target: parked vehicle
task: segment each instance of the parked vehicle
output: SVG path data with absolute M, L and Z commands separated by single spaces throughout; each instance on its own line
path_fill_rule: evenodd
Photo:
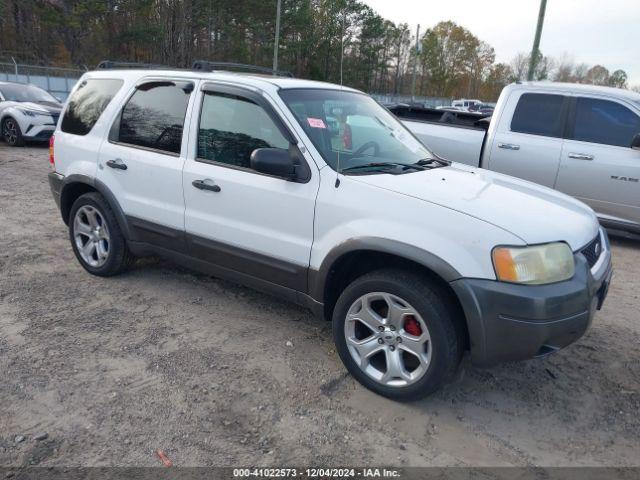
M 332 321 L 336 348 L 347 369 L 366 387 L 389 398 L 412 399 L 435 391 L 455 373 L 464 350 L 470 349 L 472 362 L 483 365 L 547 355 L 582 337 L 605 298 L 611 275 L 611 255 L 607 236 L 589 207 L 561 193 L 507 176 L 435 158 L 394 116 L 366 95 L 350 88 L 304 80 L 223 72 L 213 63 L 209 72 L 201 70 L 111 70 L 85 73 L 71 94 L 51 143 L 50 187 L 69 231 L 71 246 L 80 264 L 91 274 L 108 277 L 124 271 L 136 255 L 159 254 L 208 273 L 245 284 L 293 301 Z M 338 127 L 328 129 L 328 115 Z M 352 137 L 344 137 L 348 125 Z
M 492 115 L 495 108 L 495 105 L 492 104 L 480 103 L 469 107 L 469 111 L 472 112 L 477 112 L 482 114 L 488 116 Z
M 591 206 L 596 212 L 602 224 L 613 231 L 632 236 L 640 235 L 640 109 L 640 94 L 627 90 L 595 86 L 542 82 L 511 84 L 503 90 L 491 120 L 481 120 L 472 124 L 458 125 L 434 120 L 430 112 L 397 108 L 392 110 L 419 139 L 440 157 L 518 177 L 555 189 L 575 197 Z
M 468 111 L 476 105 L 483 103 L 481 100 L 475 99 L 459 99 L 453 101 L 451 106 L 463 109 L 464 111 Z
M 62 106 L 58 99 L 39 87 L 9 82 L 0 82 L 0 130 L 2 137 L 7 144 L 13 146 L 23 146 L 26 141 L 48 141 L 55 128 Z

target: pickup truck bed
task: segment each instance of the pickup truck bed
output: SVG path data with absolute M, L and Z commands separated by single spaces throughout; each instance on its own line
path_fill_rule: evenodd
M 399 106 L 388 109 L 393 113 L 432 151 L 439 156 L 454 161 L 477 167 L 481 165 L 481 155 L 487 130 L 489 126 L 491 118 L 478 113 L 468 112 L 456 112 L 417 107 L 409 107 Z

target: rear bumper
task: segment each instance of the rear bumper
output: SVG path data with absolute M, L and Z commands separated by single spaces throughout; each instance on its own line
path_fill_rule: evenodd
M 554 284 L 538 286 L 512 284 L 482 279 L 461 279 L 450 283 L 459 298 L 466 316 L 470 340 L 471 359 L 474 364 L 486 366 L 506 361 L 520 360 L 550 354 L 578 340 L 588 329 L 596 312 L 601 306 L 607 294 L 612 275 L 611 256 L 606 235 L 603 231 L 604 248 L 597 263 L 590 270 L 584 255 L 576 253 L 576 273 L 572 279 Z
M 64 178 L 64 176 L 56 172 L 51 172 L 48 174 L 48 178 L 51 191 L 58 208 L 60 208 L 61 194 Z

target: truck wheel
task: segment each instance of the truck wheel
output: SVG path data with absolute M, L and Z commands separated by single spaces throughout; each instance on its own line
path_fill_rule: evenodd
M 72 205 L 68 222 L 70 239 L 73 250 L 79 262 L 89 273 L 100 276 L 112 276 L 122 272 L 131 264 L 133 258 L 127 247 L 126 242 L 111 208 L 102 195 L 96 192 L 91 192 L 80 196 Z
M 462 356 L 464 343 L 461 329 L 457 327 L 457 310 L 446 300 L 447 295 L 426 277 L 401 270 L 389 270 L 374 271 L 357 279 L 346 288 L 338 300 L 333 313 L 333 333 L 338 353 L 350 373 L 367 388 L 381 395 L 398 400 L 414 400 L 425 396 L 437 390 L 455 374 Z
M 16 120 L 12 117 L 8 117 L 3 120 L 2 125 L 2 136 L 5 141 L 8 145 L 16 147 L 20 147 L 24 146 L 25 142 L 20 128 Z

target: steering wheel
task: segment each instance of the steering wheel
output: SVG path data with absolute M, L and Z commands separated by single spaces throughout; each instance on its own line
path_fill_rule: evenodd
M 353 154 L 354 158 L 359 156 L 367 150 L 371 148 L 373 148 L 373 155 L 375 156 L 379 156 L 380 151 L 380 147 L 378 143 L 374 141 L 370 141 L 365 143 L 356 150 Z

